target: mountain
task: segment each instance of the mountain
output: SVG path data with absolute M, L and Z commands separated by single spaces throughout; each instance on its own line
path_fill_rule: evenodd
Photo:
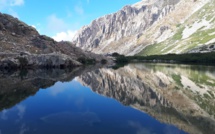
M 105 57 L 103 57 L 89 52 L 85 52 L 79 48 L 75 47 L 71 43 L 67 42 L 56 42 L 51 38 L 40 34 L 32 27 L 28 25 L 9 15 L 0 13 L 0 67 L 7 68 L 11 67 L 30 66 L 42 66 L 55 67 L 74 66 L 78 66 L 83 65 L 77 60 L 80 58 L 100 60 Z
M 82 49 L 98 53 L 109 53 L 116 52 L 127 55 L 133 55 L 137 54 L 142 55 L 163 54 L 170 53 L 199 52 L 215 51 L 215 16 L 215 12 L 214 8 L 215 2 L 214 0 L 143 0 L 135 4 L 123 7 L 122 9 L 115 13 L 104 16 L 95 20 L 89 25 L 81 28 L 73 39 L 74 44 Z
M 130 64 L 117 70 L 109 69 L 101 69 L 84 74 L 78 77 L 78 81 L 84 85 L 90 87 L 94 92 L 114 99 L 127 106 L 129 106 L 148 114 L 158 120 L 165 123 L 174 125 L 183 130 L 191 134 L 210 134 L 215 132 L 215 111 L 214 106 L 215 90 L 214 91 L 215 78 L 214 67 L 204 69 L 204 66 L 175 65 L 161 64 Z

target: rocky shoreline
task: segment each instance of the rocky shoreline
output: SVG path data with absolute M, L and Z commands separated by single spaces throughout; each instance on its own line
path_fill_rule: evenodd
M 106 57 L 102 55 L 98 55 L 93 53 L 84 51 L 79 48 L 75 47 L 75 45 L 70 42 L 66 42 L 64 41 L 58 42 L 51 38 L 47 36 L 39 34 L 36 29 L 15 18 L 11 16 L 6 14 L 0 13 L 0 67 L 5 69 L 10 68 L 50 68 L 58 68 L 73 67 L 80 66 L 86 64 L 82 61 L 93 61 L 93 63 L 101 63 L 101 61 L 105 59 L 105 60 L 110 61 Z
M 76 61 L 70 57 L 66 55 L 62 54 L 53 53 L 47 54 L 27 54 L 23 55 L 14 53 L 16 54 L 0 54 L 1 59 L 0 62 L 0 68 L 5 68 L 3 69 L 12 68 L 39 68 L 43 67 L 50 68 L 61 68 L 70 67 L 81 66 L 82 64 Z

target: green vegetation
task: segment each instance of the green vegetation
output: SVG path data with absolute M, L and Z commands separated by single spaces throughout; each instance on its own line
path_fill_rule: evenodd
M 177 86 L 175 86 L 175 90 L 179 90 L 181 89 Z
M 215 33 L 214 35 L 215 27 L 215 21 L 214 14 L 215 12 L 214 7 L 215 1 L 211 1 L 204 6 L 199 10 L 194 13 L 182 23 L 175 23 L 175 24 L 170 25 L 176 29 L 172 29 L 174 34 L 168 38 L 161 42 L 155 43 L 145 47 L 138 55 L 143 56 L 153 55 L 157 54 L 158 55 L 170 53 L 185 53 L 191 50 L 202 46 L 206 46 L 205 44 L 211 40 L 215 38 Z M 200 23 L 198 24 L 203 26 L 202 27 L 198 29 L 193 28 L 194 29 L 196 30 L 193 34 L 186 38 L 183 38 L 183 31 L 188 28 L 191 28 L 197 23 Z M 206 20 L 208 24 L 204 24 L 205 22 Z
M 207 99 L 211 99 L 211 97 L 207 94 L 205 92 L 204 97 Z
M 185 63 L 202 64 L 215 64 L 215 52 L 211 52 L 209 53 L 196 53 L 178 54 L 174 54 L 160 55 L 142 56 L 130 56 L 126 57 L 124 56 L 120 56 L 116 58 L 116 63 L 134 62 L 136 61 L 139 62 L 160 62 L 181 63 Z
M 122 56 L 124 55 L 120 55 L 120 54 L 116 52 L 112 54 L 113 57 L 117 57 Z
M 207 111 L 210 115 L 215 115 L 215 108 L 210 97 L 207 95 L 205 93 L 203 98 L 201 95 L 199 95 L 194 97 L 195 102 L 203 109 Z
M 121 55 L 117 53 L 113 53 L 112 56 L 116 58 L 115 62 L 119 64 L 129 63 L 127 62 L 129 62 L 129 58 L 128 58 L 123 55 Z
M 120 68 L 125 66 L 126 65 L 128 64 L 126 63 L 119 63 L 117 64 L 113 66 L 112 65 L 112 69 L 116 70 Z
M 166 48 L 162 45 L 160 44 L 153 44 L 151 45 L 150 45 L 144 48 L 138 55 L 143 56 L 151 55 L 152 54 L 156 53 L 157 54 L 161 54 L 161 52 L 162 48 L 160 47 Z
M 182 34 L 185 28 L 186 27 L 180 27 L 179 29 L 173 37 L 174 40 L 181 40 L 182 38 Z
M 178 85 L 182 87 L 183 87 L 182 83 L 181 82 L 181 76 L 179 75 L 173 74 L 172 77 L 173 79 L 176 83 Z
M 106 59 L 102 59 L 101 62 L 101 64 L 106 64 L 107 62 L 107 60 Z
M 28 64 L 28 60 L 24 57 L 19 57 L 17 58 L 19 62 L 21 68 L 26 68 Z
M 77 60 L 81 63 L 85 65 L 94 64 L 96 63 L 96 60 L 95 59 L 91 59 L 83 57 L 79 57 Z
M 213 86 L 215 86 L 215 82 L 214 79 L 211 78 L 207 75 L 206 74 L 199 71 L 198 72 L 197 74 L 195 71 L 190 71 L 190 75 L 189 79 L 190 79 L 196 83 L 197 83 L 200 88 L 202 84 L 205 85 L 203 84 L 207 85 L 215 87 Z
M 213 95 L 212 91 L 209 90 L 208 92 L 212 98 L 215 98 L 214 93 Z

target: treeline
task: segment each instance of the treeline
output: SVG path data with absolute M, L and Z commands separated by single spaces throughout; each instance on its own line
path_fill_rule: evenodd
M 160 55 L 142 56 L 127 56 L 119 55 L 119 53 L 116 57 L 115 55 L 116 59 L 116 63 L 120 63 L 137 62 L 160 62 L 177 63 L 185 63 L 208 64 L 215 64 L 215 52 L 211 52 L 209 53 L 196 53 L 178 54 L 174 54 Z

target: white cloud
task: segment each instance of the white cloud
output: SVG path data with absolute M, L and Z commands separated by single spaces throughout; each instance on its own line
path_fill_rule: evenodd
M 54 97 L 61 93 L 63 93 L 66 89 L 63 84 L 62 82 L 59 82 L 55 83 L 55 84 L 52 88 L 51 86 L 50 95 Z
M 71 24 L 66 23 L 63 19 L 59 18 L 54 14 L 52 15 L 50 15 L 47 20 L 48 20 L 47 29 L 48 32 L 49 30 L 49 34 L 47 35 L 51 35 L 53 39 L 54 38 L 57 41 L 72 41 L 73 38 L 76 32 L 77 31 L 73 29 L 77 29 L 75 28 L 78 27 L 79 24 L 75 24 L 75 23 L 73 24 L 69 23 Z
M 84 14 L 84 10 L 82 6 L 80 5 L 76 5 L 74 8 L 74 10 L 77 14 L 82 15 Z
M 25 123 L 23 123 L 20 128 L 19 134 L 26 134 L 29 130 L 29 129 Z
M 10 5 L 13 6 L 19 6 L 24 5 L 24 0 L 8 0 L 10 1 Z
M 72 41 L 72 40 L 75 35 L 77 31 L 73 31 L 69 30 L 65 32 L 60 32 L 56 34 L 56 35 L 51 38 L 53 38 L 57 41 L 63 41 L 61 40 L 66 41 Z
M 26 109 L 27 108 L 23 105 L 17 105 L 18 113 L 18 117 L 19 115 L 20 119 L 22 119 L 25 113 Z
M 143 125 L 138 122 L 134 121 L 128 121 L 129 126 L 130 126 L 136 129 L 137 133 L 136 131 L 136 134 L 150 134 L 154 132 L 149 128 L 144 127 Z
M 17 18 L 19 18 L 19 16 L 17 12 L 13 10 L 13 7 L 18 6 L 20 6 L 24 5 L 25 1 L 24 3 L 24 0 L 0 0 L 0 12 L 2 9 L 5 13 L 6 12 L 11 15 Z
M 25 1 L 24 3 L 24 0 L 0 0 L 0 6 L 1 4 L 0 9 L 4 9 L 8 8 L 12 6 L 19 6 L 24 5 Z
M 47 27 L 49 31 L 57 33 L 62 31 L 66 31 L 68 26 L 67 25 L 63 20 L 64 19 L 59 18 L 54 14 L 52 15 L 50 15 L 47 20 L 48 20 L 48 24 Z
M 3 110 L 0 115 L 0 118 L 3 120 L 7 120 L 8 118 L 7 113 L 9 112 L 7 110 Z

